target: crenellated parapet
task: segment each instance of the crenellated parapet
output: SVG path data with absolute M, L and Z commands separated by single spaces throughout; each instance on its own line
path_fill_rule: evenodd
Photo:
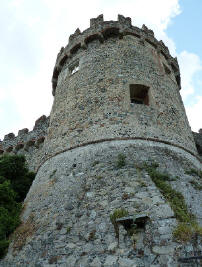
M 200 157 L 202 158 L 202 129 L 200 129 L 198 133 L 194 132 L 193 133 L 194 138 L 197 150 Z
M 121 39 L 127 35 L 131 35 L 137 38 L 142 44 L 149 43 L 157 52 L 162 54 L 165 58 L 170 68 L 174 73 L 179 89 L 181 88 L 181 84 L 179 68 L 177 58 L 173 58 L 170 54 L 168 49 L 162 41 L 158 41 L 154 36 L 154 32 L 143 25 L 141 29 L 131 24 L 131 18 L 118 15 L 118 21 L 104 21 L 103 16 L 104 15 L 100 15 L 96 18 L 92 18 L 90 21 L 90 27 L 82 32 L 77 28 L 74 34 L 70 35 L 69 42 L 66 47 L 62 47 L 58 54 L 52 77 L 52 94 L 55 95 L 55 91 L 57 84 L 59 75 L 65 63 L 70 59 L 75 56 L 79 49 L 87 49 L 89 43 L 95 40 L 99 40 L 101 43 L 108 39 L 109 37 L 114 36 Z
M 40 145 L 44 142 L 47 131 L 47 130 L 49 123 L 49 118 L 44 115 L 38 119 L 36 120 L 35 125 L 32 131 L 30 131 L 26 128 L 19 130 L 17 136 L 13 133 L 6 134 L 3 140 L 0 144 L 0 154 L 7 153 L 11 153 L 18 154 L 16 153 L 25 151 L 28 152 L 29 148 L 32 147 L 39 148 Z
M 176 59 L 171 57 L 165 44 L 161 41 L 157 41 L 152 30 L 143 25 L 141 29 L 132 26 L 130 18 L 119 15 L 117 21 L 104 21 L 103 14 L 90 20 L 90 28 L 82 32 L 78 29 L 69 37 L 69 44 L 61 49 L 57 57 L 52 80 L 54 100 L 49 119 L 42 115 L 36 122 L 32 132 L 22 128 L 16 138 L 11 132 L 0 144 L 0 151 L 25 155 L 29 168 L 37 172 L 36 176 L 23 204 L 23 209 L 21 214 L 22 224 L 17 228 L 5 259 L 0 262 L 0 266 L 48 266 L 52 264 L 61 266 L 88 266 L 133 266 L 137 261 L 139 266 L 167 266 L 167 261 L 172 266 L 178 266 L 181 259 L 189 252 L 202 251 L 197 222 L 201 224 L 202 212 L 199 205 L 201 191 L 200 176 L 202 169 L 201 147 L 202 133 L 192 133 L 179 91 L 180 84 L 179 67 Z M 189 241 L 179 227 L 178 220 L 188 227 Z M 178 232 L 178 236 L 173 235 Z

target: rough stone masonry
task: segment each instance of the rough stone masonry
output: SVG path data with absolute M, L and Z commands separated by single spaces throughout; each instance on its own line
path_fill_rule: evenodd
M 70 36 L 68 46 L 60 48 L 52 78 L 54 101 L 50 117 L 41 119 L 40 130 L 31 132 L 24 144 L 18 137 L 7 136 L 2 143 L 2 153 L 23 153 L 27 151 L 32 169 L 37 170 L 37 175 L 25 200 L 22 216 L 22 223 L 15 233 L 6 258 L 0 262 L 0 266 L 30 266 L 105 267 L 197 266 L 199 259 L 194 259 L 190 262 L 182 263 L 182 259 L 195 255 L 202 250 L 199 236 L 195 235 L 191 240 L 184 242 L 175 239 L 173 233 L 178 223 L 173 207 L 152 179 L 145 166 L 155 166 L 161 174 L 166 172 L 168 179 L 167 183 L 176 192 L 181 193 L 189 210 L 195 217 L 198 224 L 202 224 L 200 174 L 202 170 L 201 161 L 201 133 L 192 133 L 186 115 L 179 91 L 181 87 L 179 67 L 176 58 L 172 57 L 162 41 L 157 41 L 152 30 L 143 25 L 142 29 L 132 26 L 131 19 L 118 14 L 118 21 L 104 21 L 102 14 L 96 18 L 90 20 L 90 27 L 82 32 L 78 29 Z M 121 210 L 127 212 L 127 216 L 121 218 L 122 223 L 113 224 L 111 217 Z M 18 135 L 26 134 L 26 130 Z M 31 138 L 33 134 L 37 138 Z

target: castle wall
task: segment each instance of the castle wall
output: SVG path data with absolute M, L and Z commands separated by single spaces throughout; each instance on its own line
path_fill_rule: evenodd
M 185 243 L 178 243 L 173 236 L 173 231 L 177 225 L 176 217 L 169 203 L 152 181 L 144 164 L 159 163 L 158 171 L 169 173 L 168 184 L 183 195 L 188 208 L 195 216 L 197 221 L 201 225 L 202 212 L 198 205 L 201 197 L 199 174 L 202 169 L 193 137 L 179 92 L 180 86 L 179 66 L 176 59 L 171 57 L 167 48 L 163 43 L 156 40 L 152 31 L 145 26 L 141 29 L 132 26 L 130 19 L 119 15 L 118 21 L 104 22 L 102 16 L 91 20 L 91 27 L 82 33 L 78 30 L 70 36 L 69 43 L 58 55 L 52 78 L 54 100 L 48 129 L 48 118 L 40 131 L 35 133 L 37 137 L 42 133 L 47 136 L 37 155 L 33 150 L 30 154 L 30 164 L 37 166 L 37 175 L 25 200 L 22 216 L 22 223 L 16 231 L 7 255 L 1 263 L 3 267 L 18 266 L 62 266 L 73 267 L 146 266 L 180 266 L 179 257 L 184 257 L 191 251 L 202 251 L 198 236 Z M 130 235 L 123 226 L 119 226 L 119 239 L 116 229 L 110 220 L 110 215 L 122 207 L 130 213 L 127 221 L 134 217 L 145 218 L 145 222 Z M 143 104 L 131 103 L 130 86 L 139 84 L 149 88 Z M 19 137 L 14 141 L 8 143 L 7 139 L 3 141 L 5 148 L 17 143 Z M 119 167 L 118 162 L 120 154 L 125 163 Z M 37 161 L 32 163 L 33 155 L 36 155 Z M 36 141 L 32 142 L 35 147 Z
M 196 145 L 198 153 L 202 160 L 202 128 L 201 130 L 200 128 L 199 133 L 193 132 L 193 134 Z
M 186 256 L 189 251 L 201 251 L 200 243 L 194 239 L 192 243 L 178 244 L 173 238 L 173 231 L 177 224 L 174 214 L 168 203 L 143 168 L 138 169 L 146 163 L 158 162 L 160 171 L 169 173 L 170 177 L 179 177 L 171 181 L 172 187 L 183 194 L 191 212 L 195 214 L 198 220 L 202 217 L 201 211 L 198 207 L 198 201 L 201 196 L 201 191 L 196 190 L 191 183 L 197 177 L 185 174 L 187 169 L 200 167 L 193 156 L 178 148 L 171 148 L 167 145 L 134 140 L 132 141 L 118 141 L 104 142 L 100 144 L 94 144 L 62 153 L 48 160 L 41 166 L 24 203 L 25 209 L 22 217 L 23 223 L 16 232 L 15 237 L 8 254 L 2 266 L 6 267 L 11 266 L 48 266 L 48 265 L 73 267 L 82 265 L 83 267 L 96 266 L 117 266 L 121 267 L 130 266 L 181 266 L 177 259 Z M 110 216 L 115 210 L 122 208 L 126 209 L 130 216 L 149 216 L 144 229 L 138 229 L 132 239 L 123 227 L 119 226 L 119 245 L 113 225 L 110 220 Z M 126 164 L 121 168 L 116 167 L 119 153 L 126 157 Z
M 46 153 L 45 158 L 70 148 L 84 144 L 101 140 L 132 138 L 149 139 L 170 143 L 184 148 L 197 155 L 194 141 L 179 92 L 179 78 L 176 73 L 179 69 L 175 59 L 171 57 L 163 44 L 157 41 L 148 28 L 139 29 L 119 20 L 118 22 L 99 22 L 82 33 L 77 30 L 74 38 L 59 54 L 53 76 L 57 74 L 57 86 L 53 88 L 55 97 L 50 117 L 50 124 L 44 148 Z M 131 104 L 129 88 L 131 84 L 141 84 L 149 87 L 149 105 Z M 73 67 L 79 65 L 79 70 L 72 74 Z M 121 30 L 124 25 L 125 31 Z M 170 72 L 166 71 L 166 67 Z
M 30 170 L 35 171 L 36 171 L 40 163 L 43 154 L 42 150 L 44 142 L 46 136 L 49 123 L 49 118 L 44 115 L 37 120 L 36 119 L 35 125 L 32 131 L 30 131 L 26 128 L 19 130 L 18 135 L 16 136 L 12 133 L 5 135 L 4 139 L 0 143 L 0 154 L 2 155 L 6 153 L 13 154 L 17 154 L 17 155 L 21 154 L 25 155 L 28 166 Z

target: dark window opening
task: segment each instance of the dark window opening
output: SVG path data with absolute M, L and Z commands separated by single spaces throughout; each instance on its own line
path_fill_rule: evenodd
M 60 60 L 59 64 L 62 68 L 66 62 L 68 58 L 66 55 L 61 59 L 61 62 Z
M 143 100 L 132 98 L 131 99 L 131 103 L 140 104 L 144 104 Z
M 148 95 L 149 87 L 145 86 L 146 85 L 136 84 L 131 84 L 130 87 L 130 99 L 131 103 L 138 104 L 150 105 L 149 104 L 149 97 Z
M 73 74 L 79 70 L 79 62 L 76 62 L 74 65 L 70 66 L 69 70 L 71 74 Z
M 163 64 L 165 72 L 165 73 L 169 75 L 171 72 L 171 70 L 164 64 Z
M 181 88 L 181 79 L 179 74 L 175 76 L 176 80 L 177 83 L 180 88 Z
M 178 70 L 173 63 L 172 65 L 171 63 L 171 66 L 174 72 L 177 72 Z
M 202 146 L 201 146 L 198 144 L 196 144 L 196 147 L 199 154 L 200 155 L 202 156 Z
M 106 29 L 103 33 L 104 38 L 106 39 L 112 37 L 117 37 L 119 34 L 119 29 L 117 28 L 110 28 Z
M 92 35 L 86 38 L 85 40 L 85 44 L 87 44 L 95 40 L 100 40 L 101 37 L 97 34 L 93 34 L 95 35 Z
M 81 45 L 82 44 L 78 44 L 74 46 L 70 51 L 71 54 L 74 54 L 80 49 Z

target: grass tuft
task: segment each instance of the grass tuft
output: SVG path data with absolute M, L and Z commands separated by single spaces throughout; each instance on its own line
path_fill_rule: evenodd
M 179 223 L 175 230 L 174 229 L 173 235 L 176 239 L 178 241 L 188 242 L 190 240 L 195 236 L 193 235 L 202 235 L 202 227 L 198 226 L 199 225 L 195 223 L 191 224 L 183 223 Z
M 123 154 L 119 154 L 117 159 L 116 166 L 118 169 L 124 167 L 126 164 L 126 156 Z
M 193 176 L 199 176 L 202 180 L 202 171 L 192 168 L 190 169 L 188 169 L 184 172 L 187 174 Z
M 194 235 L 202 235 L 202 228 L 197 225 L 196 219 L 194 215 L 190 213 L 185 202 L 184 197 L 181 193 L 177 191 L 172 188 L 168 181 L 172 181 L 172 177 L 171 179 L 168 174 L 160 173 L 157 169 L 156 165 L 150 165 L 152 166 L 145 165 L 145 167 L 152 180 L 169 203 L 174 212 L 175 216 L 179 223 L 175 230 L 174 229 L 173 236 L 179 241 L 186 242 L 190 240 L 191 240 Z
M 110 219 L 114 227 L 115 233 L 116 235 L 116 239 L 117 237 L 119 242 L 119 227 L 117 222 L 115 221 L 119 218 L 123 218 L 122 217 L 128 216 L 128 214 L 129 214 L 127 210 L 123 208 L 118 209 L 114 210 L 114 212 L 110 215 Z

